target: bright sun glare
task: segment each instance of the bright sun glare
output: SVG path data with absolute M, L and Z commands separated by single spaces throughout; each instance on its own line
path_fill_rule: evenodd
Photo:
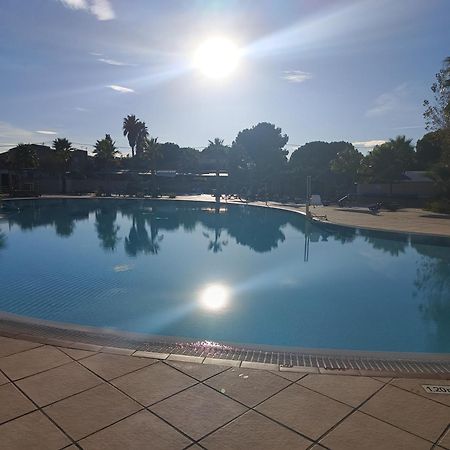
M 211 284 L 204 289 L 201 293 L 200 298 L 200 302 L 203 307 L 209 310 L 218 310 L 222 309 L 226 306 L 228 302 L 228 298 L 229 294 L 227 288 L 221 285 L 217 284 Z
M 194 57 L 194 65 L 205 75 L 214 79 L 224 78 L 230 75 L 237 67 L 239 58 L 239 48 L 232 42 L 225 38 L 211 38 L 202 43 L 197 50 Z

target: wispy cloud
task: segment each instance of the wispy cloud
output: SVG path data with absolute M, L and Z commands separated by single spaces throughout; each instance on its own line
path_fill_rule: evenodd
M 411 126 L 407 126 L 393 127 L 391 129 L 395 130 L 399 130 L 416 129 L 424 129 L 425 127 L 425 125 L 415 125 Z
M 388 113 L 395 111 L 401 110 L 405 108 L 405 100 L 407 99 L 409 91 L 407 83 L 403 83 L 392 90 L 384 93 L 380 95 L 375 99 L 374 104 L 371 108 L 366 111 L 366 117 L 373 117 L 382 116 Z
M 102 58 L 98 58 L 98 61 L 109 65 L 120 66 L 133 66 L 134 64 L 127 63 L 119 61 L 112 59 Z
M 109 0 L 59 0 L 63 5 L 71 9 L 78 10 L 83 10 L 88 12 L 92 14 L 99 20 L 103 21 L 107 20 L 111 20 L 115 18 L 115 14 Z
M 386 142 L 386 140 L 368 140 L 366 141 L 357 141 L 352 143 L 355 147 L 359 148 L 370 149 L 376 146 L 376 145 L 380 145 Z
M 83 112 L 87 112 L 88 110 L 87 108 L 81 107 L 76 107 L 74 108 L 76 111 Z
M 312 78 L 312 74 L 308 72 L 300 71 L 302 70 L 285 70 L 281 78 L 287 80 L 288 82 L 299 83 L 303 82 Z
M 54 131 L 46 130 L 36 130 L 35 132 L 39 134 L 48 135 L 57 135 L 58 133 Z
M 107 87 L 113 90 L 123 93 L 131 93 L 135 92 L 133 89 L 118 85 L 109 85 L 105 87 Z

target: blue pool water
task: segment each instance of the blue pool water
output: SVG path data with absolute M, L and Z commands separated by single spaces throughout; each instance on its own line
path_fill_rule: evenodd
M 211 204 L 173 201 L 90 199 L 67 200 L 45 199 L 13 203 L 20 209 L 8 208 L 0 222 L 0 311 L 66 323 L 115 328 L 126 331 L 248 344 L 387 351 L 450 352 L 450 240 L 362 230 L 310 223 L 297 213 L 240 205 L 224 205 L 218 210 Z

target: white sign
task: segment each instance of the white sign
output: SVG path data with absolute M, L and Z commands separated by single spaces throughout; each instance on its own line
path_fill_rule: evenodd
M 423 389 L 428 393 L 439 394 L 450 394 L 450 385 L 422 385 Z

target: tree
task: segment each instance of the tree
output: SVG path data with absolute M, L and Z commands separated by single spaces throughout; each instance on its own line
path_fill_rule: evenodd
M 281 129 L 270 123 L 263 122 L 251 128 L 240 131 L 232 145 L 233 149 L 230 156 L 230 167 L 233 174 L 233 179 L 236 185 L 243 184 L 242 179 L 250 189 L 269 191 L 272 193 L 280 187 L 281 181 L 282 173 L 287 163 L 287 157 L 288 151 L 284 148 L 288 141 L 288 136 L 282 133 Z M 245 176 L 239 177 L 239 172 L 244 172 Z M 241 167 L 241 170 L 236 168 Z
M 98 140 L 97 141 L 93 152 L 95 156 L 100 163 L 101 166 L 105 167 L 109 165 L 113 161 L 115 156 L 118 152 L 114 142 L 109 134 L 106 134 L 104 139 Z
M 209 144 L 201 153 L 201 157 L 204 163 L 208 169 L 213 169 L 218 177 L 220 170 L 226 169 L 228 166 L 228 157 L 229 147 L 223 144 L 224 140 L 219 138 L 214 138 L 214 140 L 208 140 Z
M 433 165 L 439 162 L 443 153 L 444 147 L 444 134 L 441 130 L 437 130 L 426 134 L 420 139 L 417 141 L 416 148 L 416 157 L 418 168 L 422 170 L 430 169 Z
M 331 160 L 330 167 L 333 172 L 341 174 L 349 178 L 350 180 L 355 181 L 360 167 L 363 156 L 353 145 L 349 144 L 346 148 L 338 152 L 335 159 Z
M 427 130 L 433 130 L 450 129 L 450 57 L 447 57 L 444 61 L 442 69 L 435 75 L 436 81 L 432 84 L 431 89 L 433 93 L 433 101 L 425 100 L 423 104 L 425 108 L 424 116 Z
M 336 191 L 340 191 L 344 188 L 339 186 L 341 176 L 338 171 L 332 171 L 332 162 L 334 162 L 340 153 L 343 161 L 339 160 L 339 169 L 343 169 L 344 160 L 349 164 L 350 155 L 356 159 L 353 146 L 347 142 L 331 142 L 313 141 L 305 144 L 294 151 L 290 157 L 289 164 L 291 183 L 293 185 L 297 184 L 300 192 L 304 193 L 306 185 L 306 177 L 311 176 L 312 185 L 315 192 L 324 195 L 336 195 Z M 344 189 L 348 189 L 347 185 Z
M 390 184 L 390 193 L 392 196 L 392 182 L 399 180 L 404 172 L 414 167 L 414 161 L 415 157 L 414 148 L 411 144 L 412 139 L 406 139 L 405 136 L 397 136 L 396 138 L 377 146 L 364 158 L 362 166 L 362 173 L 369 182 L 386 182 Z
M 261 172 L 269 170 L 271 172 L 275 170 L 280 169 L 286 164 L 288 151 L 284 148 L 289 139 L 287 135 L 281 133 L 281 129 L 270 123 L 263 122 L 249 129 L 245 129 L 239 132 L 233 144 L 234 146 L 242 148 L 244 152 L 255 165 L 256 168 Z
M 150 138 L 146 137 L 143 141 L 141 145 L 142 146 L 141 150 L 137 155 L 141 160 L 144 165 L 150 168 L 152 175 L 154 175 L 158 166 L 160 158 L 160 152 L 159 150 L 160 144 L 157 142 L 158 138 Z
M 138 142 L 139 138 L 142 138 L 142 130 L 143 132 L 142 124 L 144 123 L 137 119 L 135 115 L 127 115 L 123 121 L 123 135 L 127 137 L 130 146 L 132 151 L 132 157 L 136 156 L 135 155 L 135 148 Z
M 8 160 L 10 167 L 17 170 L 24 169 L 35 168 L 39 166 L 39 161 L 33 144 L 29 144 L 19 143 L 15 148 L 11 149 L 8 153 Z
M 142 122 L 138 121 L 137 128 L 136 146 L 136 150 L 135 155 L 138 157 L 140 157 L 149 135 L 148 129 L 146 125 L 142 120 Z
M 66 171 L 71 157 L 72 144 L 65 138 L 58 138 L 53 141 L 53 149 L 55 150 L 58 167 L 61 171 Z

